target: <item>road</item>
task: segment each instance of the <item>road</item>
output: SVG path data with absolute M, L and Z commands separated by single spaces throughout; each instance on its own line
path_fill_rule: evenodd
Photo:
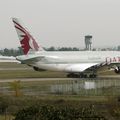
M 94 78 L 22 78 L 8 79 L 0 79 L 0 83 L 5 82 L 12 82 L 16 80 L 18 80 L 22 82 L 27 82 L 34 81 L 38 82 L 36 81 L 53 81 L 66 80 L 83 80 L 87 81 L 92 80 L 120 80 L 120 76 L 113 75 L 111 76 L 103 76 L 96 78 L 92 79 Z

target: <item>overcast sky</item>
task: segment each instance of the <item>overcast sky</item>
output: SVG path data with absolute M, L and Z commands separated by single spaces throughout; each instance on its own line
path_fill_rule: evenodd
M 25 25 L 34 36 L 38 43 L 45 47 L 55 46 L 56 47 L 62 46 L 79 47 L 84 47 L 84 36 L 89 34 L 94 36 L 93 37 L 93 45 L 94 47 L 99 46 L 115 46 L 120 45 L 120 0 L 0 0 L 0 48 L 16 48 L 20 46 L 18 38 L 14 27 L 11 18 L 13 17 L 17 17 L 21 19 Z

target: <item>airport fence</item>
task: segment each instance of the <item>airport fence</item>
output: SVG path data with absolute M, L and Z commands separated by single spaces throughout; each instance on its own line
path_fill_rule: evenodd
M 11 88 L 11 84 L 9 83 L 1 83 L 0 86 L 0 94 L 7 95 L 5 94 L 12 95 L 10 94 L 14 95 L 15 91 L 18 90 L 23 95 L 46 95 L 50 94 L 61 95 L 71 95 L 88 96 L 119 96 L 120 94 L 120 79 L 99 79 L 101 80 L 95 79 L 75 79 L 77 80 L 73 79 L 75 80 L 66 80 L 42 81 L 23 82 L 20 82 L 20 85 L 18 89 L 15 89 Z

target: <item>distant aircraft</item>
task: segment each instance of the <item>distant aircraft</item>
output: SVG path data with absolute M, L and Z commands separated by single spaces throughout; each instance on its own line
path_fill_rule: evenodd
M 22 25 L 19 19 L 15 18 L 12 19 L 20 41 L 22 49 L 23 49 L 24 55 L 20 56 L 17 56 L 16 59 L 20 61 L 22 64 L 26 64 L 29 66 L 33 67 L 34 70 L 39 71 L 49 70 L 54 71 L 62 71 L 68 73 L 67 77 L 74 77 L 87 78 L 85 77 L 93 78 L 97 77 L 97 70 L 102 67 L 105 66 L 109 66 L 107 67 L 113 68 L 116 73 L 120 73 L 120 52 L 114 51 L 81 51 L 63 52 L 59 51 L 55 52 L 51 52 L 45 51 L 41 45 L 39 46 L 28 30 Z
M 18 62 L 19 63 L 19 61 L 17 61 L 15 57 L 11 56 L 4 56 L 0 55 L 0 62 Z

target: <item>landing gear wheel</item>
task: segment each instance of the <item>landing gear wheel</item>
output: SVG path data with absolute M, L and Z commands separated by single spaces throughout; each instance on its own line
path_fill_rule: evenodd
M 71 73 L 66 76 L 69 78 L 79 78 L 79 75 L 77 74 Z
M 95 74 L 91 74 L 90 73 L 89 78 L 96 78 L 98 76 Z
M 87 74 L 80 74 L 80 78 L 87 78 L 88 77 Z
M 71 75 L 69 74 L 67 74 L 67 76 L 69 79 Z

